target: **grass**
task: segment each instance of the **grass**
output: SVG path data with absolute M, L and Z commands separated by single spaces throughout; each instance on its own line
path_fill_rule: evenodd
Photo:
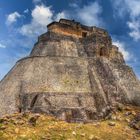
M 115 112 L 117 113 L 113 116 L 118 116 L 122 119 L 118 120 L 103 120 L 85 124 L 79 123 L 68 123 L 58 120 L 55 118 L 49 116 L 43 115 L 39 115 L 39 117 L 36 122 L 36 125 L 34 126 L 29 123 L 30 118 L 37 115 L 29 113 L 25 115 L 21 114 L 14 114 L 10 116 L 5 116 L 0 122 L 0 140 L 140 140 L 140 135 L 136 134 L 136 130 L 133 129 L 128 126 L 128 124 L 127 120 L 132 118 L 133 116 L 131 115 L 127 116 L 123 115 L 128 111 L 123 111 L 119 112 Z M 140 108 L 135 108 L 131 107 L 131 111 L 136 112 L 140 111 Z M 110 126 L 109 123 L 110 121 L 115 123 L 115 126 Z

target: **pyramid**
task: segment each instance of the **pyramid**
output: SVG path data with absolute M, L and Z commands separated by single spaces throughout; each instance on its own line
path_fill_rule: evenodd
M 20 59 L 4 78 L 0 81 L 0 116 L 17 112 L 24 112 L 29 111 L 37 113 L 43 113 L 55 116 L 60 119 L 68 121 L 88 121 L 102 118 L 109 114 L 112 107 L 119 103 L 124 104 L 140 105 L 140 82 L 135 75 L 133 71 L 125 62 L 122 53 L 118 51 L 118 47 L 112 44 L 112 41 L 110 36 L 106 30 L 93 26 L 89 27 L 81 24 L 73 20 L 63 19 L 58 22 L 53 22 L 47 26 L 48 30 L 47 32 L 38 37 L 38 41 L 34 46 L 29 56 L 24 58 Z

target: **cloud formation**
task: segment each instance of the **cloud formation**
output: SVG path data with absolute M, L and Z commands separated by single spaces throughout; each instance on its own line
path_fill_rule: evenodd
M 102 23 L 100 16 L 100 15 L 102 11 L 102 9 L 100 5 L 96 2 L 92 3 L 89 3 L 91 4 L 85 5 L 85 6 L 81 8 L 77 8 L 76 17 L 78 17 L 79 20 L 83 22 L 81 23 L 83 23 L 90 26 L 96 25 L 97 26 L 101 25 L 101 21 Z
M 20 30 L 20 33 L 25 36 L 30 37 L 34 37 L 39 35 L 47 30 L 46 25 L 50 23 L 55 20 L 55 21 L 59 21 L 60 18 L 64 18 L 75 19 L 83 23 L 83 24 L 90 25 L 97 25 L 95 26 L 101 25 L 102 21 L 99 17 L 100 13 L 102 12 L 102 8 L 100 6 L 97 2 L 96 2 L 83 6 L 85 7 L 79 8 L 81 7 L 76 7 L 71 11 L 72 10 L 67 11 L 69 10 L 62 11 L 58 13 L 55 13 L 55 11 L 53 11 L 51 6 L 48 6 L 48 7 L 42 4 L 40 5 L 36 5 L 34 9 L 32 10 L 31 14 L 32 18 L 30 23 L 23 25 Z
M 54 20 L 57 21 L 59 21 L 60 18 L 68 18 L 68 13 L 67 13 L 64 11 L 61 12 L 57 14 L 53 13 L 55 12 L 53 11 L 51 6 L 48 6 L 48 7 L 42 4 L 43 5 L 36 5 L 34 9 L 33 9 L 31 14 L 32 18 L 30 23 L 28 24 L 23 25 L 20 30 L 20 33 L 25 36 L 30 37 L 34 37 L 39 35 L 47 30 L 47 27 L 46 26 Z
M 69 14 L 64 11 L 63 11 L 59 13 L 55 16 L 54 20 L 58 21 L 62 18 L 69 18 L 71 16 Z
M 130 30 L 128 34 L 129 34 L 129 36 L 133 38 L 136 41 L 140 40 L 140 0 L 116 0 L 118 1 L 111 0 L 115 10 L 115 14 L 116 12 L 115 17 L 117 14 L 122 18 L 123 18 L 127 15 L 129 15 L 129 21 L 127 21 L 127 26 L 128 26 Z
M 127 61 L 131 60 L 133 56 L 132 55 L 131 53 L 127 51 L 125 47 L 125 43 L 121 42 L 117 40 L 114 40 L 113 43 L 115 45 L 119 48 L 119 50 L 123 55 L 125 60 Z
M 35 4 L 41 3 L 43 1 L 41 0 L 33 0 L 32 2 Z
M 31 23 L 23 25 L 20 30 L 20 33 L 25 36 L 32 37 L 33 37 L 40 34 L 41 33 L 43 33 L 46 29 L 46 25 L 50 23 L 51 21 L 52 23 L 53 11 L 52 12 L 51 7 L 47 7 L 43 5 L 38 5 L 32 10 L 31 17 L 32 15 Z
M 7 16 L 6 24 L 9 25 L 10 25 L 16 22 L 18 18 L 22 17 L 21 16 L 18 12 L 14 12 L 10 14 Z
M 25 10 L 24 11 L 25 14 L 29 13 L 29 9 L 27 9 Z
M 134 38 L 135 41 L 138 41 L 140 38 L 140 20 L 133 20 L 128 22 L 127 23 L 127 24 L 131 31 L 129 32 L 129 36 L 132 36 L 130 37 Z
M 6 48 L 6 46 L 0 43 L 0 48 Z

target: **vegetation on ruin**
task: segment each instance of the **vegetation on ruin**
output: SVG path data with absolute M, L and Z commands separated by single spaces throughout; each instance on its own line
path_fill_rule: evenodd
M 0 140 L 133 140 L 140 140 L 140 132 L 131 127 L 130 126 L 129 124 L 136 114 L 140 113 L 140 108 L 132 107 L 129 106 L 122 109 L 119 108 L 118 110 L 114 112 L 104 120 L 92 122 L 93 123 L 67 123 L 59 120 L 53 117 L 48 116 L 44 115 L 28 113 L 14 114 L 10 116 L 4 116 L 4 117 L 0 119 Z M 140 128 L 140 124 L 136 124 L 139 126 Z

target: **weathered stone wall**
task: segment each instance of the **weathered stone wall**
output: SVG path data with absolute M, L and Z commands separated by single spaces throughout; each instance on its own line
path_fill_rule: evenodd
M 135 97 L 139 97 L 140 84 L 139 83 L 132 71 L 128 66 L 124 65 L 116 65 L 112 63 L 106 58 L 88 58 L 90 59 L 67 57 L 46 57 L 44 56 L 40 57 L 34 57 L 26 58 L 18 62 L 12 71 L 1 81 L 0 88 L 0 94 L 2 95 L 0 99 L 1 105 L 1 114 L 13 113 L 20 110 L 24 111 L 26 110 L 30 110 L 34 112 L 42 112 L 54 115 L 63 119 L 63 115 L 69 110 L 70 112 L 75 109 L 84 114 L 87 112 L 94 114 L 93 118 L 96 119 L 104 116 L 109 107 L 117 102 L 126 103 L 135 103 L 136 105 L 140 105 L 140 99 Z M 82 119 L 89 118 L 85 114 Z
M 71 36 L 77 38 L 84 38 L 88 36 L 93 35 L 100 36 L 100 40 L 104 37 L 110 38 L 108 32 L 106 30 L 99 28 L 95 26 L 91 26 L 91 27 L 83 25 L 78 22 L 76 22 L 73 20 L 60 19 L 60 21 L 58 22 L 54 22 L 50 23 L 47 27 L 48 27 L 48 31 L 49 31 L 60 34 L 68 36 Z
M 79 30 L 72 29 L 72 28 L 68 26 L 64 27 L 59 25 L 52 25 L 52 26 L 48 28 L 48 30 L 56 33 L 63 34 L 69 36 L 77 37 L 78 38 L 82 36 L 81 31 Z
M 68 36 L 66 36 L 52 32 L 49 32 L 45 34 L 40 36 L 38 41 L 35 45 L 31 53 L 31 56 L 64 56 L 79 57 L 83 57 L 88 56 L 86 57 L 103 56 L 112 59 L 117 59 L 117 58 L 121 59 L 122 58 L 123 60 L 123 57 L 119 57 L 119 53 L 120 55 L 122 54 L 117 51 L 119 50 L 112 51 L 114 50 L 112 45 L 110 37 L 106 35 L 102 37 L 102 34 L 94 34 L 89 36 L 85 38 L 79 39 Z M 114 56 L 113 54 L 114 52 Z
M 82 32 L 83 33 L 86 33 L 86 35 L 90 35 L 92 33 L 88 31 L 83 29 L 80 27 L 72 27 L 68 25 L 54 24 L 55 25 L 51 25 L 48 29 L 50 31 L 64 35 L 71 36 L 78 38 L 82 38 L 83 36 Z
M 30 56 L 19 60 L 13 68 L 4 78 L 0 83 L 0 115 L 10 114 L 19 111 L 29 111 L 49 114 L 68 121 L 88 121 L 105 117 L 109 112 L 111 107 L 117 103 L 131 104 L 140 106 L 140 83 L 133 72 L 131 68 L 126 65 L 122 55 L 118 50 L 118 48 L 112 44 L 111 38 L 105 30 L 96 28 L 93 33 L 85 38 L 78 38 L 64 33 L 61 29 L 61 33 L 56 33 L 56 31 L 52 30 L 40 36 L 31 53 Z
M 100 105 L 96 108 L 94 99 L 94 95 L 91 89 L 91 82 L 89 78 L 88 61 L 83 58 L 63 57 L 32 57 L 23 59 L 17 63 L 10 75 L 7 75 L 0 85 L 0 89 L 2 95 L 7 94 L 9 96 L 3 96 L 0 100 L 2 102 L 2 106 L 6 106 L 2 110 L 1 114 L 12 113 L 16 111 L 23 110 L 28 110 L 30 105 L 30 111 L 38 111 L 48 113 L 49 106 L 45 108 L 44 107 L 44 104 L 46 104 L 46 100 L 43 98 L 47 98 L 51 105 L 56 107 L 57 109 L 51 110 L 56 116 L 63 117 L 56 111 L 64 113 L 62 110 L 67 108 L 71 109 L 76 108 L 80 111 L 84 112 L 89 111 L 92 113 L 97 114 L 93 118 L 99 116 L 102 111 L 103 107 L 105 108 L 107 103 L 103 100 L 106 98 L 99 94 L 100 100 L 102 99 L 105 103 Z M 36 104 L 41 104 L 40 107 L 38 106 L 31 105 L 31 102 L 38 102 Z M 34 99 L 37 95 L 38 97 L 37 101 Z M 33 96 L 30 100 L 30 94 Z M 7 103 L 10 103 L 10 106 L 7 106 Z M 29 98 L 29 101 L 24 98 Z M 98 87 L 97 83 L 95 88 Z M 99 109 L 99 114 L 97 113 Z M 44 112 L 42 109 L 44 108 Z M 98 91 L 95 89 L 96 92 Z

